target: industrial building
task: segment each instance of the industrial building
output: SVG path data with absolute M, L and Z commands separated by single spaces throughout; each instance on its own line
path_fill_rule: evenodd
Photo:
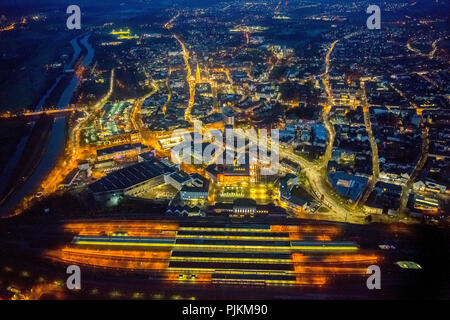
M 97 150 L 97 160 L 100 161 L 108 160 L 118 158 L 127 157 L 125 158 L 137 157 L 141 153 L 148 151 L 148 147 L 140 143 L 132 143 L 130 144 L 125 144 L 106 148 Z
M 180 190 L 180 200 L 185 201 L 193 201 L 206 200 L 208 199 L 209 185 L 209 180 L 198 174 L 194 173 L 189 176 L 190 179 L 189 182 L 183 185 Z
M 76 223 L 66 225 L 65 229 L 75 234 L 71 244 L 63 248 L 48 250 L 46 255 L 56 260 L 105 269 L 122 270 L 133 272 L 144 272 L 152 277 L 173 283 L 222 284 L 317 286 L 322 286 L 342 275 L 346 280 L 350 276 L 365 276 L 367 265 L 376 264 L 380 258 L 373 253 L 361 249 L 356 243 L 345 240 L 342 236 L 340 228 L 336 225 L 303 223 L 299 225 L 239 224 L 214 223 L 205 225 L 172 222 L 144 221 L 110 221 L 112 222 Z
M 177 171 L 178 169 L 175 165 L 171 165 L 167 162 L 153 158 L 136 164 L 111 173 L 100 179 L 89 186 L 89 191 L 92 192 L 96 200 L 107 200 L 112 197 L 131 196 L 137 196 L 151 188 L 165 183 L 165 177 Z
M 340 171 L 332 173 L 329 173 L 328 176 L 332 186 L 340 195 L 348 199 L 352 202 L 356 202 L 361 196 L 368 183 L 368 179 L 365 177 L 350 174 Z
M 236 199 L 231 203 L 218 203 L 213 206 L 208 207 L 208 215 L 218 216 L 220 215 L 235 218 L 252 218 L 272 216 L 273 217 L 286 217 L 286 212 L 283 208 L 270 204 L 263 205 L 257 204 L 255 200 L 247 198 L 242 198 L 240 199 Z
M 206 173 L 211 180 L 219 184 L 228 183 L 245 182 L 249 182 L 250 178 L 250 167 L 248 163 L 241 165 L 228 166 L 222 165 L 209 165 L 206 169 Z

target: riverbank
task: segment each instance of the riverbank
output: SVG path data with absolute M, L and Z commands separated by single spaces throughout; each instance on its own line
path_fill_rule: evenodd
M 36 123 L 31 131 L 29 139 L 25 145 L 21 156 L 8 180 L 5 184 L 4 191 L 1 195 L 0 206 L 1 206 L 0 213 L 5 214 L 9 209 L 10 200 L 14 197 L 25 184 L 38 166 L 44 153 L 53 125 L 53 118 L 46 115 L 43 115 Z
M 44 131 L 43 127 L 39 126 L 39 130 L 43 130 L 41 134 L 35 135 L 41 139 L 30 141 L 25 150 L 30 149 L 29 154 L 23 154 L 18 167 L 18 172 L 11 179 L 12 185 L 5 190 L 8 190 L 8 197 L 3 200 L 0 204 L 0 216 L 5 216 L 11 213 L 16 213 L 27 207 L 34 198 L 34 192 L 38 192 L 46 178 L 50 175 L 53 169 L 61 159 L 67 143 L 67 123 L 66 118 L 51 118 L 52 125 L 48 127 Z M 86 53 L 83 57 L 81 64 L 85 67 L 91 63 L 94 56 L 94 50 L 88 42 L 90 34 L 84 34 L 76 37 L 71 43 L 74 47 L 74 57 L 73 61 L 78 61 L 82 50 L 77 50 L 76 46 L 80 43 L 82 44 Z M 79 82 L 79 78 L 76 74 L 72 74 L 66 87 L 56 91 L 61 94 L 56 105 L 63 108 L 69 105 L 75 92 Z M 60 85 L 64 81 L 60 81 L 56 86 Z M 54 91 L 54 87 L 49 89 Z

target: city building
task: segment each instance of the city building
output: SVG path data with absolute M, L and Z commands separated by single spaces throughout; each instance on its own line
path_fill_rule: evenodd
M 340 172 L 329 173 L 328 176 L 332 186 L 339 194 L 347 199 L 352 202 L 356 202 L 360 198 L 368 183 L 368 178 L 350 174 L 339 171 Z
M 193 201 L 200 200 L 208 200 L 209 183 L 210 185 L 209 180 L 205 178 L 200 175 L 195 173 L 190 176 L 191 180 L 189 184 L 183 185 L 180 191 L 180 198 L 183 202 L 183 200 Z
M 282 158 L 280 161 L 280 163 L 281 167 L 286 169 L 287 171 L 291 171 L 292 173 L 296 173 L 300 172 L 301 168 L 301 166 L 297 163 L 287 158 Z
M 140 143 L 134 143 L 130 144 L 125 144 L 106 148 L 97 150 L 97 161 L 102 161 L 112 159 L 137 157 L 139 154 L 147 151 L 148 147 Z
M 233 218 L 246 218 L 244 217 L 252 218 L 265 217 L 269 216 L 276 217 L 286 217 L 286 212 L 283 208 L 276 206 L 272 204 L 262 205 L 257 204 L 255 200 L 247 198 L 242 198 L 240 199 L 236 199 L 231 203 L 217 203 L 216 205 L 208 207 L 208 213 L 211 215 L 224 215 Z
M 176 171 L 169 175 L 165 175 L 165 183 L 169 184 L 175 188 L 175 189 L 180 190 L 186 185 L 190 183 L 192 179 L 189 175 L 181 171 Z
M 244 165 L 237 165 L 231 166 L 221 165 L 217 165 L 211 164 L 206 169 L 206 173 L 209 178 L 213 181 L 218 184 L 225 184 L 243 182 L 250 182 L 250 169 L 248 164 Z
M 425 197 L 417 194 L 412 195 L 412 208 L 411 212 L 412 216 L 419 217 L 427 216 L 436 218 L 439 217 L 441 211 L 439 201 L 435 199 L 429 197 Z
M 177 171 L 177 166 L 171 166 L 157 159 L 149 159 L 151 160 L 141 162 L 124 168 L 108 174 L 104 177 L 90 185 L 89 186 L 89 191 L 92 192 L 96 200 L 107 200 L 111 198 L 119 198 L 123 196 L 131 196 L 135 197 L 145 192 L 151 188 L 165 183 L 165 177 Z
M 230 126 L 234 126 L 235 121 L 234 116 L 234 112 L 228 106 L 224 106 L 222 109 L 223 122 L 225 126 L 229 125 Z

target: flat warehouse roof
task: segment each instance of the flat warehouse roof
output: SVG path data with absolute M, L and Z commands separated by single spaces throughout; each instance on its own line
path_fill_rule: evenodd
M 100 179 L 89 186 L 90 190 L 95 193 L 106 192 L 118 190 L 123 190 L 161 175 L 176 170 L 155 159 L 150 159 L 152 160 L 142 162 L 113 172 Z
M 229 246 L 260 246 L 283 247 L 289 247 L 291 243 L 288 241 L 275 241 L 271 240 L 267 241 L 261 240 L 228 240 L 206 239 L 201 239 L 197 238 L 187 239 L 182 238 L 182 239 L 178 238 L 176 241 L 177 244 L 185 244 L 190 245 L 188 244 L 199 245 L 206 245 Z
M 97 156 L 102 156 L 115 153 L 118 152 L 130 150 L 139 148 L 144 148 L 147 146 L 140 144 L 142 143 L 136 143 L 132 144 L 127 144 L 116 146 L 106 148 L 98 150 L 97 151 Z
M 248 252 L 207 252 L 201 251 L 197 252 L 189 251 L 172 251 L 172 257 L 183 257 L 190 258 L 194 257 L 203 258 L 233 258 L 240 259 L 238 258 L 251 259 L 276 259 L 291 260 L 291 254 L 277 253 L 272 253 L 260 252 L 256 253 Z
M 274 237 L 272 238 L 283 237 L 288 238 L 289 234 L 288 233 L 280 232 L 272 232 L 268 233 L 256 232 L 252 232 L 230 231 L 188 231 L 182 230 L 177 233 L 178 235 L 207 236 L 234 236 L 253 237 L 257 238 L 258 237 Z
M 192 262 L 174 261 L 170 261 L 169 268 L 176 268 L 209 269 L 222 269 L 253 270 L 270 270 L 291 271 L 295 270 L 293 264 L 282 264 L 260 263 L 224 263 L 220 262 L 216 263 L 212 262 Z
M 102 243 L 106 242 L 117 243 L 127 243 L 131 244 L 136 243 L 162 243 L 173 244 L 176 240 L 173 238 L 155 238 L 147 237 L 149 238 L 131 237 L 124 236 L 108 237 L 96 237 L 84 236 L 74 237 L 74 243 L 80 243 L 78 244 L 89 243 Z
M 221 279 L 234 279 L 239 280 L 237 279 L 248 280 L 263 280 L 294 281 L 296 280 L 296 276 L 286 275 L 275 275 L 253 274 L 240 274 L 232 273 L 234 274 L 220 273 L 215 273 L 212 275 L 212 279 L 220 280 Z

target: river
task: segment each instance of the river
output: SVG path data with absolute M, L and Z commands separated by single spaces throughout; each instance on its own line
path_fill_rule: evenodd
M 7 200 L 0 210 L 0 216 L 7 214 L 19 205 L 25 197 L 29 196 L 38 188 L 40 184 L 50 172 L 56 163 L 65 146 L 67 125 L 65 117 L 60 117 L 55 119 L 49 136 L 47 145 L 38 165 L 31 175 L 27 180 L 15 194 Z M 89 44 L 90 33 L 84 34 L 75 38 L 70 42 L 74 49 L 74 56 L 68 66 L 72 66 L 78 58 L 81 53 L 81 49 L 78 44 L 78 42 L 86 48 L 87 52 L 82 62 L 82 66 L 86 67 L 92 62 L 95 52 L 94 48 Z M 61 95 L 57 105 L 62 109 L 68 106 L 77 87 L 80 79 L 74 74 L 68 85 Z M 16 149 L 16 153 L 19 152 L 22 154 L 27 138 L 25 142 L 21 141 Z M 7 163 L 13 168 L 15 167 L 14 162 L 17 163 L 21 156 L 16 156 L 12 164 Z M 53 86 L 48 90 L 54 90 Z
M 22 155 L 29 138 L 34 127 L 35 122 L 30 122 L 32 123 L 27 124 L 27 132 L 20 140 L 13 155 L 10 157 L 6 165 L 0 175 L 0 194 L 2 194 L 6 187 L 11 175 Z
M 74 52 L 72 58 L 70 62 L 66 64 L 65 69 L 72 69 L 74 66 L 81 52 L 81 48 L 78 42 L 80 38 L 84 38 L 86 34 L 83 34 L 76 37 L 70 41 L 71 46 L 72 45 Z M 36 111 L 40 111 L 44 105 L 46 101 L 50 95 L 57 86 L 63 77 L 65 75 L 61 74 L 55 79 L 55 80 L 53 84 L 46 92 L 42 97 L 38 103 L 35 109 Z

